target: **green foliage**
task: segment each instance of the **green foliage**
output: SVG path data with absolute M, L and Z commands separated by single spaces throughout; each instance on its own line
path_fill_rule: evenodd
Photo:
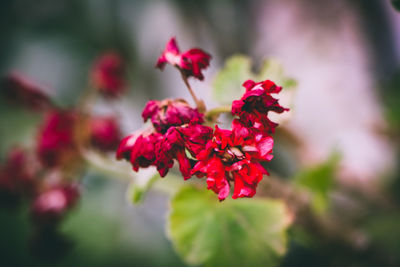
M 383 213 L 381 214 L 377 213 L 366 220 L 363 224 L 363 229 L 367 231 L 371 240 L 378 248 L 386 253 L 393 255 L 396 261 L 400 261 L 400 256 L 398 252 L 400 251 L 400 230 L 399 226 L 400 222 L 400 214 L 387 214 Z
M 156 174 L 151 176 L 143 177 L 140 181 L 134 180 L 129 184 L 126 195 L 129 201 L 134 204 L 138 204 L 142 202 L 146 194 L 155 182 L 161 178 L 159 174 L 158 173 Z
M 241 55 L 234 55 L 228 59 L 223 69 L 216 75 L 213 86 L 214 90 L 213 93 L 216 100 L 222 104 L 231 104 L 232 101 L 241 97 L 245 90 L 241 85 L 245 81 L 249 79 L 255 80 L 256 82 L 268 79 L 272 80 L 286 89 L 292 88 L 296 86 L 296 81 L 285 76 L 284 77 L 282 65 L 277 60 L 271 59 L 264 61 L 258 74 L 253 73 L 251 69 L 252 65 L 251 60 L 249 57 Z
M 291 217 L 283 202 L 277 200 L 245 199 L 218 201 L 214 193 L 209 191 L 201 191 L 192 187 L 183 187 L 172 200 L 168 226 L 168 232 L 176 250 L 188 264 L 205 264 L 205 266 L 276 266 L 281 256 L 285 254 L 287 242 L 286 231 L 291 222 Z
M 312 201 L 312 205 L 315 211 L 319 213 L 323 212 L 327 209 L 329 202 L 329 194 L 334 186 L 335 177 L 337 168 L 340 158 L 338 154 L 334 153 L 327 161 L 317 166 L 316 166 L 302 170 L 295 178 L 295 183 L 309 191 L 312 195 L 313 199 Z

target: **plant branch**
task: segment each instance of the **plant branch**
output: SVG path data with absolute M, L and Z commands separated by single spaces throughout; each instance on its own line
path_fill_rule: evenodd
M 184 71 L 180 71 L 181 73 L 182 80 L 183 80 L 187 88 L 193 99 L 196 104 L 197 108 L 200 113 L 204 113 L 206 110 L 205 102 L 200 99 L 198 99 L 190 85 L 188 81 L 188 80 L 187 76 L 182 72 Z
M 207 121 L 211 121 L 214 122 L 218 118 L 221 113 L 231 113 L 231 106 L 221 106 L 219 107 L 218 107 L 208 110 L 205 115 Z

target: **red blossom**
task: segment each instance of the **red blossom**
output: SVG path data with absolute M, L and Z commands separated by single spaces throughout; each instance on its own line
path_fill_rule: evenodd
M 174 37 L 169 40 L 169 41 L 160 57 L 157 59 L 156 67 L 162 70 L 165 66 L 166 62 L 180 69 L 186 77 L 192 76 L 200 80 L 205 79 L 201 71 L 209 66 L 209 64 L 211 57 L 209 54 L 198 48 L 193 48 L 183 53 L 180 53 L 177 43 Z
M 164 135 L 162 141 L 157 144 L 156 149 L 157 152 L 155 165 L 159 171 L 161 176 L 164 177 L 172 167 L 174 163 L 175 158 L 179 164 L 179 168 L 185 180 L 190 178 L 192 174 L 191 173 L 192 163 L 193 159 L 189 158 L 186 151 L 194 157 L 201 151 L 203 150 L 207 142 L 212 136 L 212 128 L 198 124 L 194 122 L 178 127 L 171 127 Z
M 95 117 L 91 118 L 89 123 L 90 133 L 90 139 L 93 146 L 98 149 L 102 151 L 109 151 L 113 150 L 118 147 L 121 136 L 120 130 L 115 118 L 113 117 L 104 117 L 98 116 L 100 117 Z
M 120 95 L 124 91 L 125 87 L 125 67 L 124 63 L 122 59 L 117 53 L 110 52 L 101 56 L 95 63 L 93 67 L 91 75 L 91 79 L 92 85 L 107 97 L 114 98 Z
M 199 177 L 207 176 L 207 187 L 217 193 L 220 200 L 224 200 L 228 196 L 230 189 L 230 182 L 234 182 L 234 190 L 232 198 L 247 197 L 251 197 L 255 194 L 257 185 L 267 171 L 261 166 L 260 162 L 265 161 L 270 161 L 272 157 L 273 138 L 262 133 L 255 134 L 242 125 L 234 121 L 232 124 L 232 130 L 225 130 L 215 126 L 213 138 L 208 141 L 204 150 L 197 155 L 198 162 L 191 172 Z
M 232 106 L 232 114 L 238 116 L 242 122 L 250 127 L 252 126 L 266 132 L 273 133 L 277 125 L 277 124 L 269 120 L 268 115 L 270 111 L 281 113 L 290 110 L 283 107 L 278 103 L 278 99 L 274 98 L 271 94 L 279 93 L 282 88 L 278 86 L 273 82 L 269 80 L 257 83 L 251 80 L 248 80 L 242 84 L 246 89 L 246 91 L 240 100 L 233 101 Z
M 148 167 L 155 164 L 156 158 L 156 148 L 158 143 L 162 140 L 163 136 L 158 133 L 152 133 L 147 135 L 139 135 L 132 146 L 131 150 L 130 161 L 135 171 L 138 171 L 139 167 L 144 168 Z
M 40 160 L 46 167 L 54 167 L 67 162 L 77 154 L 77 150 L 75 140 L 75 128 L 77 120 L 77 115 L 75 112 L 68 110 L 53 110 L 48 112 L 41 127 L 40 127 L 37 144 L 37 153 Z
M 18 104 L 36 111 L 41 111 L 49 108 L 52 106 L 51 102 L 49 98 L 42 90 L 39 86 L 30 81 L 25 77 L 19 74 L 15 73 L 11 73 L 3 78 L 1 81 L 0 87 L 2 95 L 7 99 L 12 102 Z
M 181 99 L 176 99 L 174 100 L 168 99 L 162 101 L 152 100 L 147 103 L 143 111 L 142 116 L 145 122 L 150 118 L 153 125 L 158 132 L 165 133 L 170 127 L 174 126 L 178 126 L 189 123 L 191 121 L 195 121 L 201 124 L 204 120 L 204 115 L 198 112 L 198 110 L 191 107 L 185 100 Z
M 12 149 L 9 153 L 5 162 L 0 168 L 0 198 L 4 204 L 12 204 L 23 196 L 25 195 L 29 196 L 34 194 L 36 190 L 36 175 L 39 169 L 38 164 L 22 149 L 17 147 Z
M 200 153 L 205 147 L 208 141 L 212 138 L 213 134 L 213 128 L 199 124 L 193 121 L 187 125 L 179 127 L 175 127 L 182 137 L 184 141 L 186 149 L 190 152 L 193 157 Z
M 34 220 L 39 223 L 44 224 L 53 224 L 58 222 L 69 210 L 75 206 L 78 200 L 79 196 L 79 191 L 77 186 L 73 185 L 61 185 L 57 186 L 54 186 L 38 195 L 34 201 L 31 208 L 31 213 Z
M 156 160 L 155 165 L 156 165 L 161 177 L 164 177 L 172 167 L 174 163 L 174 158 L 179 162 L 180 170 L 185 180 L 191 177 L 190 171 L 191 167 L 189 158 L 186 155 L 185 148 L 185 144 L 181 134 L 177 131 L 175 127 L 171 127 L 165 134 L 162 139 L 162 141 L 157 144 L 156 149 Z
M 131 154 L 132 149 L 139 135 L 137 134 L 132 134 L 125 137 L 120 141 L 116 154 L 116 158 L 119 160 L 121 159 L 130 160 Z

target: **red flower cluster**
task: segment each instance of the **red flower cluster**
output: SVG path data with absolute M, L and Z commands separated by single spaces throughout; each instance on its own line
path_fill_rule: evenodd
M 243 83 L 243 86 L 247 89 L 241 99 L 232 102 L 232 114 L 236 115 L 240 118 L 240 122 L 248 127 L 252 127 L 262 132 L 274 133 L 277 124 L 268 119 L 268 113 L 271 111 L 281 113 L 290 110 L 279 105 L 278 100 L 271 95 L 279 93 L 282 89 L 282 87 L 278 86 L 272 81 L 268 80 L 256 83 L 252 80 L 248 80 Z
M 20 148 L 13 148 L 8 155 L 8 157 L 4 163 L 0 168 L 0 198 L 3 204 L 12 206 L 17 203 L 23 194 L 32 195 L 36 190 L 35 180 L 35 176 L 38 170 L 38 166 L 30 159 L 28 157 L 25 151 Z
M 178 47 L 175 38 L 171 38 L 167 44 L 162 54 L 159 58 L 156 64 L 156 67 L 162 70 L 165 66 L 166 62 L 176 67 L 187 77 L 192 76 L 200 80 L 205 79 L 201 71 L 209 66 L 209 64 L 211 57 L 209 54 L 198 48 L 193 48 L 181 54 Z
M 232 130 L 224 130 L 215 125 L 214 137 L 208 141 L 204 149 L 197 156 L 198 161 L 191 172 L 199 177 L 207 176 L 207 187 L 217 193 L 220 200 L 226 199 L 230 191 L 230 182 L 234 182 L 234 190 L 232 198 L 245 197 L 252 197 L 256 192 L 256 187 L 261 180 L 264 174 L 269 174 L 260 163 L 264 161 L 270 161 L 272 158 L 273 138 L 260 132 L 255 135 L 251 129 L 249 129 L 240 124 L 238 120 L 234 120 L 232 124 Z
M 115 53 L 111 52 L 103 55 L 96 61 L 93 67 L 91 75 L 91 79 L 92 85 L 96 88 L 105 96 L 110 98 L 114 98 L 120 95 L 124 91 L 125 87 L 125 82 L 124 78 L 125 70 L 125 66 L 123 61 L 121 57 Z
M 274 132 L 277 125 L 268 118 L 269 111 L 280 113 L 288 110 L 280 105 L 272 95 L 280 92 L 282 88 L 270 80 L 266 80 L 258 83 L 248 79 L 243 85 L 247 90 L 239 100 L 233 101 L 231 112 L 236 117 L 233 121 L 231 130 L 220 129 L 217 125 L 213 128 L 203 125 L 206 116 L 188 105 L 186 101 L 178 99 L 177 100 L 149 101 L 143 111 L 142 116 L 145 122 L 150 118 L 153 127 L 141 132 L 137 132 L 124 138 L 121 142 L 117 152 L 117 159 L 125 159 L 130 161 L 135 171 L 151 166 L 155 166 L 163 178 L 177 160 L 179 164 L 179 168 L 185 180 L 194 175 L 200 178 L 207 177 L 207 187 L 217 193 L 220 200 L 224 200 L 230 194 L 231 182 L 234 186 L 232 198 L 251 197 L 256 193 L 256 187 L 262 179 L 264 174 L 269 174 L 261 164 L 272 159 L 273 139 L 270 134 Z M 194 95 L 185 77 L 193 76 L 201 80 L 203 76 L 201 70 L 209 65 L 210 55 L 199 49 L 192 49 L 184 53 L 180 53 L 174 37 L 167 44 L 163 53 L 156 63 L 156 67 L 163 69 L 166 63 L 173 65 L 181 71 L 184 80 L 198 107 L 201 102 Z M 208 116 L 209 123 L 213 121 L 213 116 Z
M 75 126 L 77 122 L 77 115 L 75 112 L 68 110 L 51 110 L 46 115 L 43 123 L 39 131 L 37 146 L 37 153 L 40 160 L 46 167 L 53 167 L 65 164 L 66 163 L 77 155 L 77 150 L 75 138 Z
M 190 159 L 186 156 L 185 147 L 194 157 L 195 153 L 191 147 L 186 147 L 185 136 L 191 136 L 193 142 L 205 143 L 200 135 L 207 132 L 208 127 L 200 125 L 204 120 L 204 115 L 188 105 L 186 101 L 179 99 L 174 100 L 168 99 L 163 101 L 149 101 L 143 111 L 142 116 L 146 122 L 150 117 L 154 129 L 148 129 L 144 131 L 135 133 L 124 138 L 121 142 L 117 151 L 117 159 L 125 158 L 131 162 L 134 170 L 137 171 L 141 167 L 156 166 L 161 176 L 164 177 L 172 167 L 175 159 L 179 162 L 181 172 L 185 178 L 190 178 Z M 192 143 L 192 147 L 197 146 Z M 198 138 L 193 137 L 198 135 Z
M 148 129 L 143 132 L 138 132 L 128 136 L 122 140 L 117 152 L 117 158 L 130 160 L 134 170 L 151 166 L 156 166 L 161 176 L 165 176 L 173 165 L 174 159 L 178 161 L 181 172 L 185 180 L 194 175 L 201 177 L 207 176 L 208 188 L 217 193 L 220 200 L 226 199 L 230 191 L 230 183 L 234 182 L 233 198 L 246 197 L 252 197 L 256 192 L 256 188 L 264 174 L 269 174 L 260 163 L 272 160 L 273 139 L 270 135 L 276 124 L 270 121 L 267 116 L 269 111 L 281 112 L 285 111 L 270 94 L 279 90 L 271 88 L 276 85 L 269 81 L 260 82 L 262 92 L 258 90 L 257 86 L 250 87 L 241 99 L 235 102 L 235 106 L 232 110 L 233 115 L 239 115 L 232 123 L 232 130 L 224 130 L 215 125 L 215 130 L 207 126 L 202 125 L 205 116 L 182 100 L 149 101 L 142 114 L 145 121 L 150 118 L 153 124 L 154 129 Z M 247 81 L 244 85 L 248 85 L 251 81 Z M 192 157 L 188 157 L 187 153 L 190 153 Z M 265 120 L 270 123 L 265 125 Z M 254 92 L 250 91 L 254 88 Z
M 152 100 L 147 103 L 143 111 L 142 116 L 145 122 L 150 118 L 153 125 L 158 132 L 164 133 L 172 126 L 178 126 L 189 123 L 191 121 L 195 121 L 199 123 L 204 122 L 204 115 L 198 112 L 198 110 L 190 107 L 186 101 L 182 99 L 177 99 L 173 100 L 167 99 L 162 101 Z

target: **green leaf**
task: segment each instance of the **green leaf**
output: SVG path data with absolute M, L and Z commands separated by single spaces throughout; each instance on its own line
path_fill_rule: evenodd
M 256 79 L 259 81 L 269 79 L 273 81 L 280 86 L 281 86 L 285 89 L 283 90 L 291 89 L 297 86 L 297 82 L 293 79 L 285 76 L 282 64 L 277 60 L 275 59 L 268 59 L 263 61 L 262 67 Z
M 297 84 L 295 80 L 285 76 L 282 65 L 276 59 L 271 59 L 263 61 L 260 71 L 258 74 L 252 72 L 251 68 L 252 66 L 251 60 L 249 57 L 241 55 L 233 55 L 232 57 L 228 58 L 224 67 L 215 77 L 213 85 L 214 91 L 213 91 L 215 99 L 222 104 L 231 104 L 232 101 L 241 97 L 245 90 L 242 86 L 243 82 L 249 79 L 255 80 L 257 82 L 269 79 L 273 81 L 279 85 L 284 87 L 284 89 L 294 88 Z
M 204 264 L 208 266 L 276 266 L 286 251 L 287 240 L 286 231 L 292 219 L 284 203 L 278 200 L 245 199 L 218 201 L 214 193 L 208 191 L 201 191 L 192 187 L 183 187 L 172 200 L 168 224 L 168 234 L 173 243 L 174 247 L 181 257 L 189 264 Z
M 213 85 L 214 89 L 213 91 L 215 99 L 219 102 L 223 104 L 231 104 L 232 101 L 239 98 L 243 94 L 245 90 L 242 86 L 243 82 L 253 77 L 251 71 L 251 61 L 248 57 L 241 55 L 235 55 L 227 59 L 225 66 L 216 76 Z
M 295 183 L 301 187 L 305 188 L 307 190 L 311 193 L 313 199 L 312 201 L 312 205 L 314 209 L 317 213 L 322 213 L 327 209 L 329 202 L 329 194 L 333 188 L 335 183 L 335 177 L 337 168 L 340 158 L 339 154 L 333 153 L 331 157 L 325 162 L 317 166 L 305 169 L 299 173 L 295 179 Z

